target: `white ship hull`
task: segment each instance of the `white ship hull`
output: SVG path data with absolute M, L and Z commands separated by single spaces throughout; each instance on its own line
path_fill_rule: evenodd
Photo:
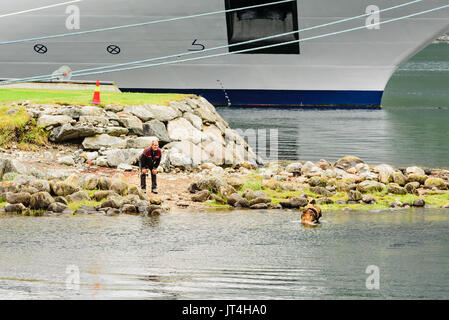
M 299 53 L 236 54 L 182 63 L 81 77 L 73 80 L 95 80 L 114 81 L 122 90 L 156 92 L 192 92 L 201 94 L 217 105 L 352 106 L 379 106 L 385 86 L 398 66 L 449 29 L 449 8 L 399 21 L 380 25 L 378 29 L 364 29 L 298 43 Z M 0 78 L 10 79 L 49 74 L 64 65 L 69 65 L 73 71 L 176 54 L 204 47 L 208 48 L 229 45 L 229 22 L 224 13 L 215 15 L 158 24 L 90 34 L 6 45 L 0 45 Z M 75 3 L 30 12 L 18 13 L 25 10 L 59 3 L 63 0 L 3 0 L 0 15 L 0 42 L 49 35 L 177 17 L 226 9 L 226 0 L 85 0 Z M 296 0 L 297 28 L 302 29 L 364 14 L 368 6 L 375 5 L 382 9 L 409 2 L 404 0 Z M 449 4 L 447 0 L 426 0 L 412 5 L 380 13 L 380 22 Z M 363 26 L 367 19 L 363 18 L 323 28 L 299 33 L 299 40 L 323 34 Z M 80 30 L 67 30 L 66 21 L 69 15 L 65 12 L 68 5 L 77 5 L 80 10 Z M 120 54 L 111 54 L 106 49 L 110 44 L 120 47 Z M 38 53 L 33 49 L 36 44 L 46 45 L 47 53 Z M 206 55 L 230 51 L 223 49 L 205 53 Z

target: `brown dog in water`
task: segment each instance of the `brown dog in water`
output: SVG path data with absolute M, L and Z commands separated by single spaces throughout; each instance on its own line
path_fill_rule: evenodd
M 301 220 L 303 224 L 311 225 L 315 225 L 319 224 L 319 220 L 322 216 L 321 212 L 321 208 L 311 205 L 309 205 L 305 207 L 303 212 L 301 216 Z

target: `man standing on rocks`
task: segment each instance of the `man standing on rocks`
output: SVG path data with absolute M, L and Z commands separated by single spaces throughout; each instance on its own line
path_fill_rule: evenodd
M 145 149 L 139 158 L 139 166 L 141 173 L 141 189 L 146 192 L 146 184 L 147 170 L 151 170 L 152 186 L 152 193 L 157 194 L 157 179 L 156 181 L 157 169 L 161 160 L 162 152 L 160 148 L 157 140 L 154 140 L 151 146 Z

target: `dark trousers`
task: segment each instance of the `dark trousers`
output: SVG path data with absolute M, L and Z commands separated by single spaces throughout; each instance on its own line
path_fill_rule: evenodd
M 157 189 L 157 175 L 156 175 L 151 172 L 152 187 L 152 191 L 153 190 Z M 141 177 L 141 189 L 144 190 L 146 189 L 146 182 L 147 174 L 143 174 L 142 172 Z

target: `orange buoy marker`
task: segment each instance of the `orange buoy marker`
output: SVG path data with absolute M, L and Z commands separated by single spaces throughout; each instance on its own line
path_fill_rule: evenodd
M 100 95 L 100 85 L 99 80 L 97 80 L 96 87 L 94 94 L 94 95 L 93 99 L 92 104 L 99 105 L 97 104 L 101 104 Z

